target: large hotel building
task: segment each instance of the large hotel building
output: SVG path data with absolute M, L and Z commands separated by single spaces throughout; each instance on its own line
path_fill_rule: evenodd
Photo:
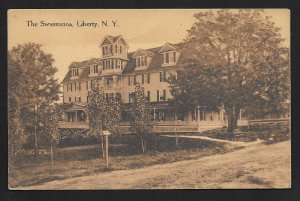
M 61 124 L 61 128 L 88 128 L 88 122 L 89 120 L 84 108 L 88 101 L 88 93 L 94 80 L 98 80 L 100 87 L 102 87 L 105 94 L 113 94 L 120 93 L 122 98 L 123 103 L 130 103 L 130 94 L 134 92 L 136 83 L 139 83 L 144 88 L 144 92 L 151 106 L 151 111 L 154 117 L 160 121 L 156 129 L 161 132 L 173 130 L 175 123 L 180 126 L 176 130 L 186 132 L 200 131 L 210 127 L 224 126 L 225 121 L 224 111 L 215 112 L 206 110 L 204 106 L 198 108 L 185 114 L 179 114 L 175 115 L 174 108 L 170 107 L 169 101 L 172 97 L 167 79 L 170 74 L 176 74 L 178 70 L 183 68 L 184 64 L 184 60 L 182 52 L 182 44 L 173 44 L 167 43 L 160 47 L 148 49 L 139 49 L 132 53 L 128 53 L 128 45 L 123 37 L 119 36 L 105 36 L 99 46 L 101 54 L 101 58 L 92 58 L 88 60 L 80 62 L 74 62 L 70 64 L 68 72 L 63 81 L 63 103 L 73 103 L 71 107 L 65 111 Z M 126 117 L 123 116 L 121 126 L 124 132 L 128 131 L 128 123 Z

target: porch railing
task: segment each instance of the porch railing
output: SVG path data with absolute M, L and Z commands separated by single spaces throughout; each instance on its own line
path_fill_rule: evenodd
M 75 128 L 88 129 L 89 127 L 89 123 L 87 122 L 70 122 L 63 121 L 59 122 L 59 127 L 62 128 Z

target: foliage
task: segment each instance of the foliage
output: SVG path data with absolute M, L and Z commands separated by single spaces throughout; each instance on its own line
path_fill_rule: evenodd
M 183 104 L 193 107 L 204 104 L 214 107 L 219 107 L 224 106 L 228 119 L 228 131 L 231 132 L 236 127 L 238 114 L 241 108 L 245 109 L 247 114 L 252 118 L 269 114 L 278 114 L 284 112 L 284 104 L 289 97 L 290 82 L 289 77 L 289 50 L 281 44 L 284 40 L 279 32 L 280 29 L 275 26 L 268 16 L 264 16 L 263 10 L 253 10 L 222 10 L 215 12 L 201 12 L 195 15 L 197 21 L 188 32 L 188 36 L 184 45 L 183 55 L 187 63 L 185 70 L 179 73 L 178 77 L 172 76 L 170 81 L 171 85 L 171 92 L 174 97 L 175 101 L 179 106 Z
M 97 80 L 93 84 L 91 90 L 88 95 L 89 102 L 86 108 L 89 118 L 90 127 L 91 131 L 94 135 L 99 135 L 102 130 L 107 130 L 114 134 L 118 133 L 118 125 L 121 120 L 121 99 L 120 94 L 112 95 L 106 95 L 103 90 L 99 86 Z
M 137 84 L 135 88 L 135 92 L 131 94 L 131 104 L 129 109 L 129 113 L 131 117 L 131 123 L 130 121 L 131 126 L 130 129 L 141 138 L 142 149 L 144 153 L 145 146 L 144 148 L 144 140 L 147 135 L 153 132 L 153 127 L 154 127 L 156 123 L 153 119 L 150 110 L 149 105 L 145 96 L 144 95 L 144 89 L 139 85 L 141 84 Z
M 14 152 L 21 148 L 26 139 L 31 139 L 29 134 L 33 134 L 35 124 L 39 130 L 38 121 L 39 120 L 38 115 L 43 107 L 49 105 L 59 99 L 58 94 L 60 86 L 54 76 L 54 75 L 57 70 L 53 65 L 54 60 L 51 54 L 48 54 L 41 50 L 41 45 L 32 43 L 29 43 L 12 48 L 8 53 L 8 110 L 9 114 L 8 118 L 9 130 L 9 143 L 11 147 L 14 147 Z
M 45 106 L 42 109 L 43 112 L 40 115 L 40 135 L 44 145 L 48 144 L 49 145 L 54 146 L 58 144 L 60 140 L 59 124 L 59 120 L 60 122 L 62 118 L 63 106 L 60 104 L 55 104 L 51 105 Z

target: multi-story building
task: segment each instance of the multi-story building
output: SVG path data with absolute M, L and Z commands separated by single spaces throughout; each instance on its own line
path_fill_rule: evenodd
M 88 101 L 88 93 L 94 80 L 98 81 L 100 86 L 106 94 L 121 94 L 122 100 L 124 104 L 130 103 L 130 94 L 135 91 L 135 86 L 138 82 L 144 89 L 145 95 L 150 103 L 153 116 L 160 121 L 161 128 L 156 127 L 162 131 L 172 129 L 176 118 L 176 124 L 181 124 L 188 131 L 197 131 L 201 130 L 201 126 L 214 125 L 222 126 L 224 123 L 224 116 L 223 111 L 216 112 L 210 111 L 206 111 L 204 107 L 200 107 L 196 110 L 185 114 L 179 114 L 175 115 L 174 108 L 170 107 L 169 101 L 172 97 L 167 79 L 171 74 L 176 75 L 177 71 L 183 68 L 184 64 L 184 60 L 182 52 L 182 44 L 173 44 L 167 43 L 163 46 L 149 49 L 139 49 L 134 52 L 128 53 L 128 45 L 123 37 L 121 36 L 105 36 L 99 46 L 102 57 L 79 62 L 74 62 L 70 64 L 68 72 L 63 81 L 63 103 L 74 103 L 72 107 L 65 111 L 64 116 L 64 120 L 61 125 L 62 128 L 87 128 L 89 120 L 85 112 L 84 107 Z M 128 126 L 126 117 L 123 117 L 123 125 Z

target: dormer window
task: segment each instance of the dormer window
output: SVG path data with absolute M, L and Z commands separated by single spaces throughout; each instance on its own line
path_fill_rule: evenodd
M 102 47 L 103 55 L 106 55 L 114 53 L 113 52 L 113 46 L 111 45 L 109 46 L 104 46 Z
M 174 51 L 170 52 L 166 52 L 161 54 L 162 56 L 162 64 L 175 63 L 176 63 L 176 52 Z
M 98 65 L 94 65 L 93 68 L 94 66 L 94 72 L 95 74 L 98 73 Z
M 135 67 L 140 67 L 147 66 L 147 56 L 139 56 L 141 57 L 136 57 L 135 60 Z
M 75 68 L 71 70 L 71 77 L 75 77 L 79 75 L 78 70 L 78 68 L 75 69 Z

